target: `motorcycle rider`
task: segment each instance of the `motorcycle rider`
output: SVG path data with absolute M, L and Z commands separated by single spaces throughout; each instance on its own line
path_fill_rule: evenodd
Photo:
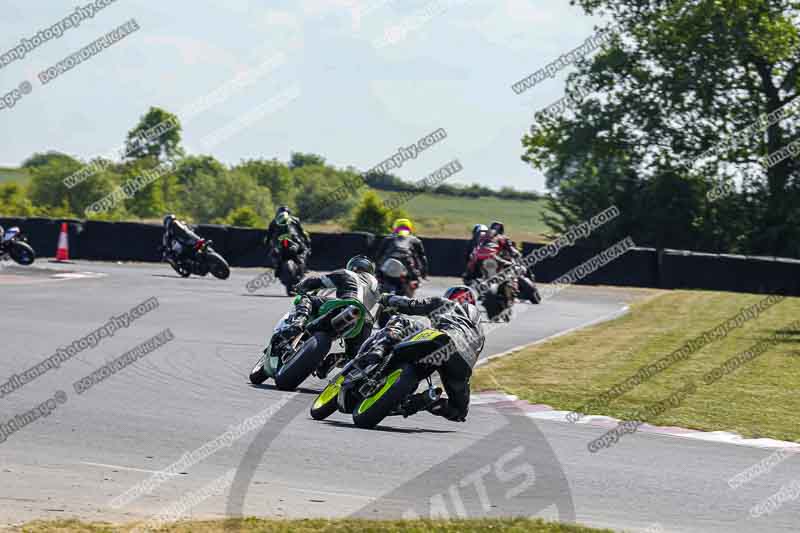
M 394 221 L 391 234 L 384 239 L 377 254 L 379 268 L 387 259 L 394 258 L 403 263 L 408 273 L 408 280 L 415 281 L 420 278 L 427 279 L 428 264 L 427 259 L 422 241 L 413 234 L 413 224 L 409 219 L 401 218 Z
M 310 251 L 311 247 L 310 238 L 308 234 L 303 228 L 298 218 L 293 216 L 288 206 L 283 205 L 278 208 L 275 216 L 268 227 L 268 231 L 265 242 L 271 251 L 275 249 L 277 245 L 277 237 L 287 232 L 291 234 L 296 242 L 301 246 L 301 251 L 305 254 Z
M 431 297 L 415 299 L 383 293 L 380 300 L 382 306 L 392 308 L 398 313 L 392 317 L 385 328 L 381 330 L 369 341 L 370 345 L 364 357 L 382 358 L 394 345 L 407 339 L 408 332 L 419 331 L 420 325 L 407 315 L 427 316 L 430 320 L 432 327 L 447 333 L 457 350 L 438 366 L 431 366 L 430 372 L 438 371 L 447 396 L 431 401 L 425 392 L 412 395 L 401 408 L 405 417 L 409 416 L 423 409 L 452 421 L 465 421 L 468 412 L 470 397 L 470 380 L 473 369 L 484 346 L 485 336 L 481 326 L 481 314 L 477 307 L 475 292 L 469 287 L 461 285 L 448 288 L 442 297 Z
M 500 250 L 499 255 L 504 259 L 513 263 L 517 263 L 521 260 L 522 255 L 512 240 L 504 234 L 504 226 L 502 222 L 498 221 L 494 221 L 490 224 L 487 238 L 498 244 Z M 532 274 L 529 269 L 520 266 L 520 270 L 517 279 L 519 290 L 519 295 L 535 304 L 540 303 L 540 297 L 535 285 Z
M 489 230 L 487 226 L 483 224 L 475 224 L 472 231 L 472 236 L 467 246 L 464 262 L 466 266 L 465 271 L 462 275 L 465 284 L 469 284 L 470 280 L 477 278 L 476 271 L 469 269 L 469 262 L 473 252 L 478 246 L 481 240 L 485 238 Z
M 324 297 L 307 295 L 306 292 L 317 289 L 336 288 L 336 299 L 355 299 L 361 302 L 369 312 L 360 335 L 354 338 L 345 340 L 346 357 L 351 358 L 357 354 L 362 344 L 372 334 L 373 320 L 380 296 L 377 279 L 375 277 L 375 265 L 369 258 L 359 255 L 350 259 L 345 268 L 320 276 L 309 276 L 302 280 L 293 289 L 300 294 L 295 300 L 295 306 L 291 315 L 287 318 L 288 328 L 282 333 L 287 338 L 295 337 L 303 330 L 310 316 L 314 315 L 325 301 Z M 316 374 L 322 379 L 335 364 L 336 354 L 329 354 Z
M 488 237 L 499 244 L 501 258 L 511 261 L 515 261 L 521 258 L 522 254 L 517 248 L 514 242 L 504 234 L 504 224 L 499 221 L 493 221 L 489 227 Z
M 174 214 L 167 214 L 163 220 L 163 224 L 165 232 L 162 238 L 162 252 L 165 256 L 170 253 L 174 254 L 177 259 L 189 258 L 194 250 L 194 246 L 201 238 L 197 235 L 183 222 L 177 219 Z

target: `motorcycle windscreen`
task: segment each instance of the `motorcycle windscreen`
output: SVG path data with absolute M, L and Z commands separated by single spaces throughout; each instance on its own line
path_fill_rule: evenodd
M 18 227 L 12 227 L 7 230 L 3 236 L 3 241 L 8 241 L 12 239 L 19 234 L 20 231 Z
M 390 258 L 385 260 L 381 266 L 381 270 L 384 275 L 391 278 L 401 278 L 407 274 L 407 270 L 405 266 L 402 262 L 395 258 Z

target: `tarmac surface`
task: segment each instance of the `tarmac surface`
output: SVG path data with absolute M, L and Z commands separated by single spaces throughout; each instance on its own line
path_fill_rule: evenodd
M 800 509 L 795 499 L 756 519 L 749 509 L 800 476 L 800 456 L 790 457 L 772 470 L 734 490 L 727 480 L 773 453 L 769 450 L 649 434 L 629 434 L 612 448 L 591 455 L 585 445 L 607 429 L 532 419 L 505 407 L 475 402 L 466 423 L 449 423 L 425 412 L 408 418 L 390 417 L 376 430 L 357 430 L 349 416 L 336 413 L 323 423 L 312 420 L 307 411 L 324 382 L 310 378 L 299 392 L 281 392 L 269 386 L 250 386 L 247 376 L 274 325 L 291 304 L 279 283 L 250 294 L 244 285 L 263 271 L 235 268 L 229 280 L 178 277 L 167 265 L 88 263 L 58 265 L 41 262 L 29 268 L 7 267 L 0 270 L 0 290 L 4 312 L 0 330 L 0 425 L 34 408 L 46 415 L 18 428 L 0 443 L 0 524 L 16 524 L 34 519 L 76 518 L 117 522 L 152 520 L 158 516 L 205 518 L 245 515 L 288 517 L 536 516 L 626 531 L 800 531 Z M 519 304 L 514 320 L 489 332 L 484 357 L 620 314 L 642 291 L 573 286 L 540 305 Z M 74 350 L 75 355 L 26 384 L 2 385 L 14 375 L 31 367 L 154 296 L 159 305 L 91 346 Z M 73 384 L 168 328 L 172 339 L 79 394 Z M 454 281 L 437 277 L 423 286 L 422 295 L 439 294 Z M 120 506 L 122 494 L 132 496 Z

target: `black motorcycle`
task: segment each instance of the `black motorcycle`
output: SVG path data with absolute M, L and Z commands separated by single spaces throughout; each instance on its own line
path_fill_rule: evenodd
M 223 257 L 211 247 L 212 241 L 204 239 L 199 239 L 194 246 L 190 257 L 185 256 L 181 257 L 171 250 L 165 251 L 165 258 L 176 272 L 183 277 L 188 277 L 193 274 L 201 276 L 206 276 L 209 272 L 214 276 L 220 279 L 227 279 L 230 274 L 230 267 Z
M 18 227 L 14 226 L 5 231 L 0 242 L 0 260 L 4 260 L 9 257 L 19 264 L 26 266 L 32 264 L 35 259 L 35 250 L 28 244 L 27 240 Z
M 343 353 L 329 355 L 332 343 L 338 340 L 342 341 L 343 349 L 345 339 L 357 337 L 368 323 L 369 312 L 359 300 L 331 298 L 323 303 L 302 331 L 293 337 L 287 338 L 286 332 L 289 325 L 288 321 L 291 313 L 287 313 L 276 326 L 266 346 L 249 375 L 251 383 L 260 384 L 272 376 L 278 389 L 285 390 L 293 390 L 315 371 L 318 376 L 325 363 L 326 356 L 332 357 L 332 362 L 337 365 Z
M 450 338 L 445 332 L 434 329 L 425 329 L 408 340 L 397 344 L 383 358 L 377 359 L 370 353 L 372 338 L 361 347 L 359 354 L 331 379 L 326 387 L 315 400 L 310 411 L 312 418 L 319 420 L 325 419 L 336 411 L 352 415 L 354 424 L 362 428 L 374 428 L 387 416 L 400 415 L 407 416 L 430 406 L 440 398 L 442 391 L 434 386 L 430 376 L 435 369 L 455 353 Z M 422 381 L 427 381 L 426 404 L 414 406 L 415 400 L 413 395 Z
M 305 264 L 300 258 L 300 245 L 294 241 L 290 234 L 283 234 L 278 237 L 278 244 L 272 251 L 273 262 L 277 276 L 285 287 L 288 296 L 295 295 L 291 289 L 301 280 L 305 272 Z

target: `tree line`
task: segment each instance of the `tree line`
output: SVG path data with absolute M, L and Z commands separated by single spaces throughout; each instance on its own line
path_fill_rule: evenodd
M 392 218 L 406 215 L 402 209 L 390 209 L 382 203 L 373 190 L 423 192 L 418 186 L 390 174 L 362 174 L 354 167 L 336 168 L 326 163 L 325 158 L 317 154 L 294 152 L 287 163 L 274 159 L 248 159 L 234 165 L 225 165 L 210 155 L 188 155 L 181 145 L 182 128 L 178 116 L 156 107 L 149 109 L 125 137 L 119 157 L 101 157 L 83 161 L 58 151 L 35 153 L 22 163 L 30 178 L 27 184 L 15 182 L 0 185 L 0 214 L 8 216 L 40 216 L 102 220 L 158 220 L 168 211 L 193 223 L 217 223 L 251 227 L 266 227 L 278 205 L 288 205 L 306 222 L 336 221 L 351 229 L 384 233 Z M 164 167 L 167 162 L 175 169 L 126 197 L 102 213 L 86 212 L 87 208 L 132 180 Z M 426 192 L 466 197 L 485 196 L 532 199 L 539 198 L 535 193 L 520 192 L 507 187 L 497 191 L 475 184 L 468 186 L 442 184 Z M 335 191 L 347 190 L 348 194 L 334 202 L 329 201 Z
M 606 245 L 628 235 L 641 246 L 759 255 L 800 257 L 800 142 L 797 99 L 800 92 L 800 32 L 794 22 L 800 15 L 800 4 L 789 0 L 576 0 L 587 14 L 611 17 L 618 32 L 597 54 L 578 60 L 567 82 L 567 94 L 579 95 L 571 109 L 558 116 L 540 114 L 523 139 L 523 160 L 545 173 L 547 188 L 552 192 L 546 222 L 557 234 L 613 204 L 622 211 L 610 230 L 592 236 L 597 245 Z

